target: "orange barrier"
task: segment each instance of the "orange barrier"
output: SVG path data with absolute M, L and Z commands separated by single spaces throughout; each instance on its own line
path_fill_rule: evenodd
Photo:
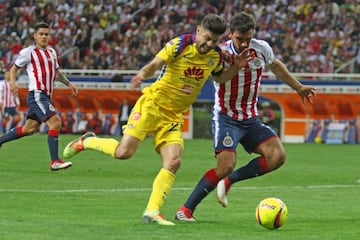
M 128 98 L 130 103 L 134 103 L 141 94 L 141 91 L 129 90 L 106 90 L 84 89 L 79 89 L 79 94 L 75 97 L 71 96 L 71 91 L 68 89 L 55 89 L 52 101 L 56 109 L 63 112 L 79 110 L 85 113 L 92 112 L 95 110 L 100 110 L 105 113 L 119 114 L 119 107 L 122 102 L 123 98 Z M 20 106 L 20 111 L 25 111 L 27 108 L 26 98 L 27 94 L 27 89 L 23 88 L 19 88 Z
M 283 141 L 293 141 L 297 142 L 302 141 L 306 134 L 310 124 L 312 124 L 313 120 L 331 119 L 336 121 L 342 119 L 346 120 L 353 119 L 357 119 L 360 114 L 360 94 L 350 94 L 318 93 L 316 99 L 314 99 L 314 104 L 303 104 L 300 97 L 295 93 L 267 93 L 265 92 L 260 95 L 276 102 L 280 105 L 282 110 L 281 135 Z
M 56 109 L 61 112 L 75 112 L 78 110 L 86 115 L 96 112 L 102 113 L 102 115 L 108 114 L 112 114 L 112 120 L 117 123 L 117 117 L 120 111 L 119 107 L 124 98 L 128 98 L 129 102 L 133 105 L 141 95 L 141 91 L 131 90 L 124 90 L 80 89 L 79 94 L 75 97 L 71 96 L 71 90 L 59 88 L 55 90 L 52 98 L 52 102 Z M 192 138 L 193 134 L 192 108 L 184 114 L 184 123 L 183 132 L 184 138 Z M 20 111 L 23 111 L 27 110 L 26 95 L 27 97 L 27 89 L 23 88 L 19 88 L 20 106 Z
M 294 141 L 298 142 L 303 140 L 309 127 L 315 119 L 320 120 L 329 118 L 336 121 L 342 119 L 348 120 L 353 118 L 356 119 L 360 116 L 360 95 L 355 93 L 353 94 L 346 93 L 342 94 L 328 93 L 317 93 L 317 97 L 314 104 L 303 105 L 300 97 L 294 92 L 264 92 L 260 95 L 279 103 L 282 111 L 281 130 L 281 137 L 283 141 L 290 142 Z M 70 111 L 74 112 L 78 109 L 85 113 L 92 113 L 95 111 L 99 111 L 104 114 L 110 113 L 116 116 L 119 112 L 119 106 L 125 97 L 129 99 L 130 103 L 134 103 L 142 93 L 140 91 L 130 90 L 86 89 L 80 89 L 78 96 L 72 97 L 69 89 L 56 89 L 52 99 L 54 105 L 59 111 L 66 112 Z M 185 123 L 184 126 L 184 132 L 187 132 L 192 138 L 192 113 L 191 109 L 184 116 Z M 25 111 L 27 108 L 26 99 L 27 89 L 19 88 L 20 106 L 20 111 Z

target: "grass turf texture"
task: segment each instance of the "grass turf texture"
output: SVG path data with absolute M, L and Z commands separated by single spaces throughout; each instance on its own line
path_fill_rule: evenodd
M 146 139 L 132 158 L 126 161 L 116 160 L 106 155 L 93 151 L 85 151 L 72 158 L 73 166 L 65 171 L 53 172 L 49 171 L 49 165 L 46 135 L 38 134 L 3 145 L 0 151 L 0 240 L 15 239 L 37 240 L 50 239 L 130 239 L 134 240 L 155 239 L 287 239 L 357 239 L 360 233 L 360 207 L 359 203 L 360 177 L 360 146 L 354 145 L 284 144 L 288 155 L 286 164 L 277 171 L 267 175 L 238 183 L 231 188 L 228 208 L 222 208 L 217 202 L 213 191 L 195 210 L 196 223 L 176 222 L 176 226 L 159 226 L 155 224 L 141 224 L 141 217 L 150 193 L 152 182 L 161 165 L 158 155 L 154 152 L 151 139 Z M 176 210 L 183 203 L 205 170 L 214 166 L 216 162 L 213 156 L 212 141 L 208 139 L 186 141 L 182 167 L 178 172 L 174 187 L 167 201 L 161 211 L 168 220 L 173 220 Z M 272 196 L 279 197 L 285 202 L 289 210 L 289 219 L 281 229 L 271 231 L 263 228 L 255 221 L 255 208 L 260 200 Z M 237 167 L 243 164 L 254 156 L 246 154 L 239 146 Z M 60 138 L 60 153 L 70 140 L 79 136 L 63 134 Z

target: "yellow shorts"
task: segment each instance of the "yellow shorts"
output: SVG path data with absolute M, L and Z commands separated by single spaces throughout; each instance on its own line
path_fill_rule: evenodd
M 156 151 L 159 151 L 160 147 L 175 143 L 177 143 L 184 146 L 184 143 L 182 135 L 183 120 L 182 115 L 178 115 L 182 117 L 173 118 L 169 118 L 169 116 L 174 116 L 174 113 L 171 113 L 161 108 L 145 95 L 142 95 L 137 101 L 130 115 L 126 126 L 124 132 L 124 134 L 130 135 L 137 138 L 141 140 L 148 136 L 153 136 L 153 141 Z

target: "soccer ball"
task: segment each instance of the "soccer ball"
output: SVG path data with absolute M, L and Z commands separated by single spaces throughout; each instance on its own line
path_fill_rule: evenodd
M 288 210 L 285 204 L 281 199 L 273 197 L 269 197 L 262 200 L 258 205 L 255 213 L 257 222 L 262 226 L 266 228 L 271 230 L 279 228 L 285 223 L 288 217 Z

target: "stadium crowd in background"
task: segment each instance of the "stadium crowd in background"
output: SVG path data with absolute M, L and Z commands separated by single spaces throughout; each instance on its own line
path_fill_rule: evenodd
M 336 1 L 326 0 L 315 1 L 305 0 L 218 0 L 154 0 L 150 1 L 136 0 L 16 0 L 10 1 L 0 0 L 0 69 L 8 68 L 13 62 L 21 49 L 31 43 L 34 23 L 40 20 L 50 23 L 52 37 L 49 44 L 60 53 L 60 63 L 63 69 L 95 69 L 138 70 L 151 59 L 167 41 L 180 34 L 193 32 L 199 21 L 205 14 L 216 13 L 228 20 L 235 12 L 244 11 L 253 13 L 258 24 L 255 37 L 269 42 L 273 47 L 276 57 L 286 63 L 288 68 L 292 72 L 332 73 L 343 64 L 357 57 L 357 62 L 354 72 L 360 72 L 360 37 L 359 28 L 360 0 L 340 0 Z M 341 72 L 348 73 L 353 71 L 348 67 Z

